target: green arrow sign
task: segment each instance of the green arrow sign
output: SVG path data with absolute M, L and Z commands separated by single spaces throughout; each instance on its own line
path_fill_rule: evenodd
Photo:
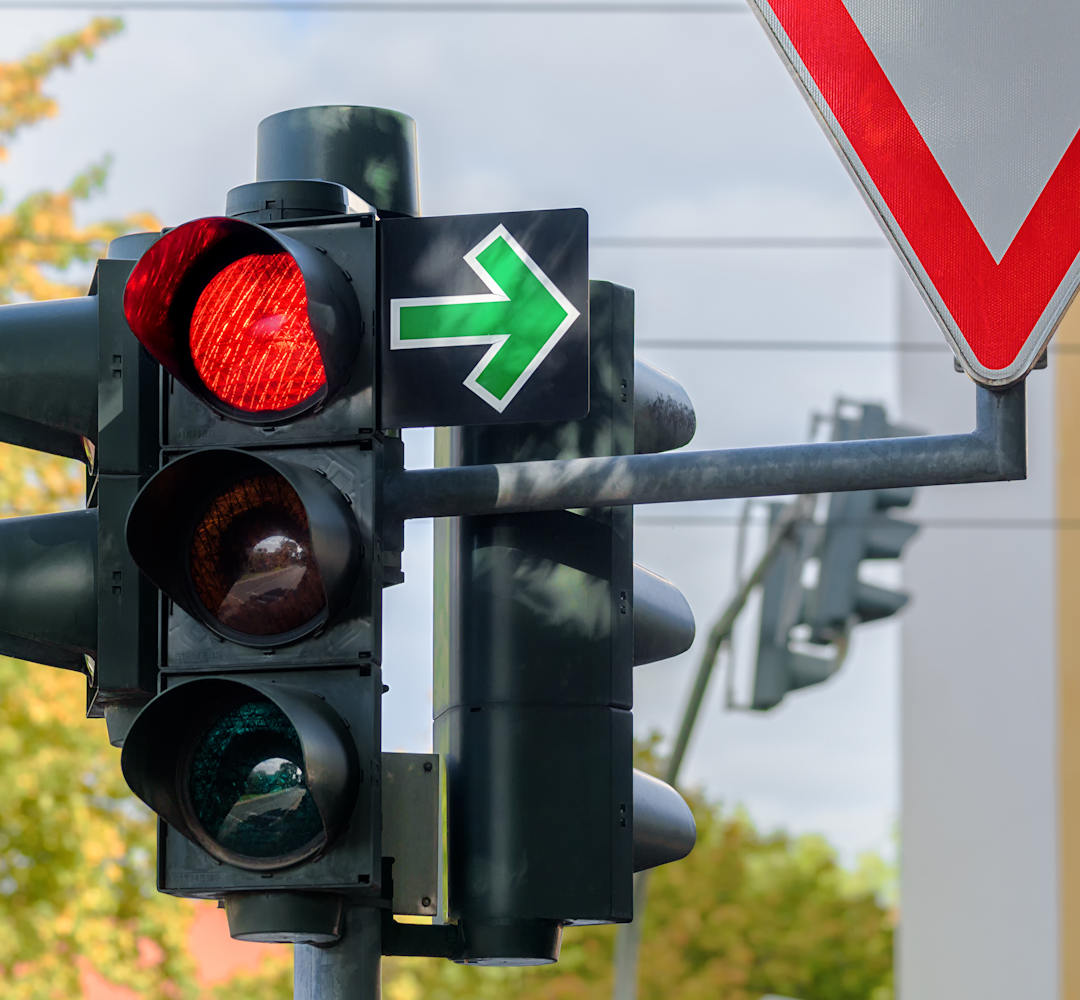
M 476 345 L 491 345 L 462 383 L 501 414 L 579 315 L 578 311 L 500 223 L 463 258 L 490 291 L 481 294 L 391 299 L 391 350 Z

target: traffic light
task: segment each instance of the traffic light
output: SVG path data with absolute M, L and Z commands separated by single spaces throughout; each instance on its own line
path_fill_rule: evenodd
M 766 711 L 776 706 L 788 692 L 826 681 L 839 669 L 846 655 L 850 630 L 854 624 L 889 617 L 907 604 L 908 595 L 870 584 L 858 578 L 863 559 L 899 559 L 904 545 L 918 530 L 916 525 L 893 518 L 886 513 L 890 508 L 911 505 L 915 488 L 834 493 L 829 496 L 825 524 L 799 519 L 790 527 L 763 579 L 758 647 L 750 709 Z M 876 404 L 855 404 L 839 401 L 833 417 L 833 440 L 874 439 L 906 435 L 914 432 L 888 422 L 884 408 Z M 790 508 L 783 504 L 770 503 L 770 529 L 774 531 Z M 816 561 L 817 581 L 811 586 L 804 585 L 804 567 Z
M 376 214 L 338 183 L 264 181 L 230 191 L 227 216 L 195 220 L 168 231 L 141 255 L 125 286 L 122 308 L 131 331 L 157 364 L 163 388 L 158 469 L 134 499 L 126 523 L 126 544 L 134 561 L 160 593 L 159 693 L 132 722 L 123 747 L 121 766 L 131 789 L 159 815 L 159 889 L 176 895 L 223 899 L 232 934 L 238 938 L 325 944 L 339 939 L 349 900 L 378 900 L 382 886 L 380 794 L 381 587 L 396 579 L 397 552 L 383 550 L 377 487 L 385 463 L 400 462 L 400 442 L 375 429 Z
M 907 594 L 866 583 L 858 577 L 862 560 L 899 559 L 904 546 L 918 530 L 916 525 L 888 516 L 889 509 L 910 506 L 914 496 L 914 487 L 835 493 L 831 495 L 818 553 L 818 581 L 807 597 L 805 621 L 810 627 L 810 641 L 817 643 L 829 643 L 844 635 L 851 624 L 885 618 L 898 612 L 908 601 Z M 876 404 L 847 404 L 839 402 L 834 417 L 833 440 L 878 439 L 908 435 L 912 430 L 889 423 L 883 406 Z
M 0 653 L 85 673 L 87 680 L 87 715 L 107 718 L 110 739 L 121 741 L 129 717 L 155 693 L 156 679 L 153 660 L 154 620 L 148 609 L 152 598 L 121 541 L 128 504 L 155 462 L 157 384 L 149 360 L 127 330 L 120 301 L 133 259 L 155 236 L 142 234 L 114 240 L 107 259 L 99 261 L 87 296 L 65 300 L 7 305 L 0 312 L 0 441 L 83 461 L 86 465 L 86 510 L 8 519 L 0 523 Z
M 567 923 L 626 921 L 632 917 L 632 872 L 683 857 L 694 845 L 694 824 L 689 809 L 672 788 L 632 769 L 632 673 L 633 665 L 678 654 L 693 641 L 693 616 L 673 585 L 633 565 L 633 508 L 619 507 L 460 518 L 436 523 L 435 744 L 448 770 L 448 915 L 461 926 L 464 961 L 481 964 L 537 964 L 557 959 L 561 926 Z M 590 410 L 586 419 L 560 423 L 453 428 L 436 438 L 439 464 L 471 464 L 621 454 L 678 447 L 694 434 L 693 410 L 681 389 L 661 374 L 633 361 L 633 291 L 608 283 L 590 281 Z

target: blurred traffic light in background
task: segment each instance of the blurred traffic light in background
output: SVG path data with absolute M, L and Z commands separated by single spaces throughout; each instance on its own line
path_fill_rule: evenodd
M 817 555 L 819 562 L 819 577 L 817 585 L 808 596 L 806 615 L 811 641 L 821 643 L 833 641 L 854 622 L 859 623 L 887 617 L 901 610 L 908 601 L 908 594 L 873 585 L 860 578 L 859 570 L 863 560 L 896 560 L 901 556 L 903 547 L 918 530 L 917 525 L 888 516 L 889 509 L 910 506 L 914 497 L 915 487 L 835 493 L 830 496 L 824 529 Z M 878 439 L 914 434 L 914 430 L 889 424 L 884 407 L 876 404 L 856 404 L 851 414 L 852 405 L 840 403 L 834 418 L 833 440 Z
M 919 526 L 888 515 L 891 508 L 909 506 L 914 498 L 914 487 L 834 493 L 828 496 L 824 524 L 816 524 L 809 519 L 793 523 L 764 579 L 756 665 L 750 708 L 766 711 L 776 706 L 788 692 L 825 681 L 838 670 L 845 656 L 852 626 L 888 617 L 903 609 L 909 599 L 906 593 L 871 584 L 859 576 L 864 560 L 897 560 Z M 832 440 L 877 439 L 909 435 L 914 430 L 890 424 L 881 404 L 839 402 L 832 417 Z M 776 529 L 786 508 L 784 504 L 770 503 L 770 527 Z M 805 580 L 807 563 L 817 569 L 814 582 Z

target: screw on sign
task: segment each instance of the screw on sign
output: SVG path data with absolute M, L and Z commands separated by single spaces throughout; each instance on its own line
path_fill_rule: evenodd
M 939 320 L 963 368 L 981 384 L 1004 387 L 1023 378 L 1041 354 L 1080 283 L 1080 211 L 1074 195 L 1080 182 L 1080 104 L 1074 99 L 1080 77 L 1071 42 L 1080 32 L 1080 6 L 1051 0 L 991 0 L 976 7 L 961 0 L 754 0 L 755 6 Z

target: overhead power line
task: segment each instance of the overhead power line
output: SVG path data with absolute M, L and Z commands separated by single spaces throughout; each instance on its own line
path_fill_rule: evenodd
M 939 517 L 919 518 L 916 513 L 910 516 L 921 527 L 944 529 L 989 530 L 1050 530 L 1065 531 L 1080 530 L 1080 518 L 959 518 Z M 745 523 L 745 519 L 737 515 L 718 514 L 714 515 L 701 515 L 639 516 L 635 518 L 635 526 L 653 527 L 728 526 L 736 527 Z M 753 518 L 751 522 L 765 526 L 765 518 Z
M 684 350 L 714 350 L 737 351 L 824 352 L 856 353 L 869 352 L 908 353 L 934 353 L 949 350 L 945 341 L 892 342 L 888 341 L 868 341 L 776 339 L 758 338 L 754 339 L 700 338 L 639 338 L 636 346 L 657 349 Z
M 872 250 L 889 249 L 889 244 L 881 238 L 857 236 L 786 236 L 764 237 L 748 235 L 716 236 L 675 236 L 663 237 L 617 236 L 592 236 L 589 241 L 591 249 L 652 250 L 735 250 L 758 251 L 783 250 Z M 18 242 L 34 245 L 51 245 L 53 241 L 46 239 L 19 239 Z M 4 9 L 2 0 L 0 0 L 0 10 Z
M 592 237 L 589 245 L 594 248 L 615 249 L 693 250 L 706 249 L 735 250 L 848 250 L 872 250 L 889 249 L 891 244 L 878 236 L 786 236 L 764 237 L 735 235 L 731 236 L 680 236 L 662 237 L 608 236 Z
M 503 0 L 453 0 L 446 2 L 427 2 L 420 0 L 285 0 L 139 0 L 0 0 L 0 11 L 62 11 L 96 13 L 163 13 L 186 12 L 212 13 L 283 12 L 287 13 L 456 14 L 526 14 L 689 15 L 746 14 L 749 10 L 744 3 L 731 1 L 650 3 L 618 2 L 607 3 L 578 0 L 550 0 L 546 2 L 507 2 Z

